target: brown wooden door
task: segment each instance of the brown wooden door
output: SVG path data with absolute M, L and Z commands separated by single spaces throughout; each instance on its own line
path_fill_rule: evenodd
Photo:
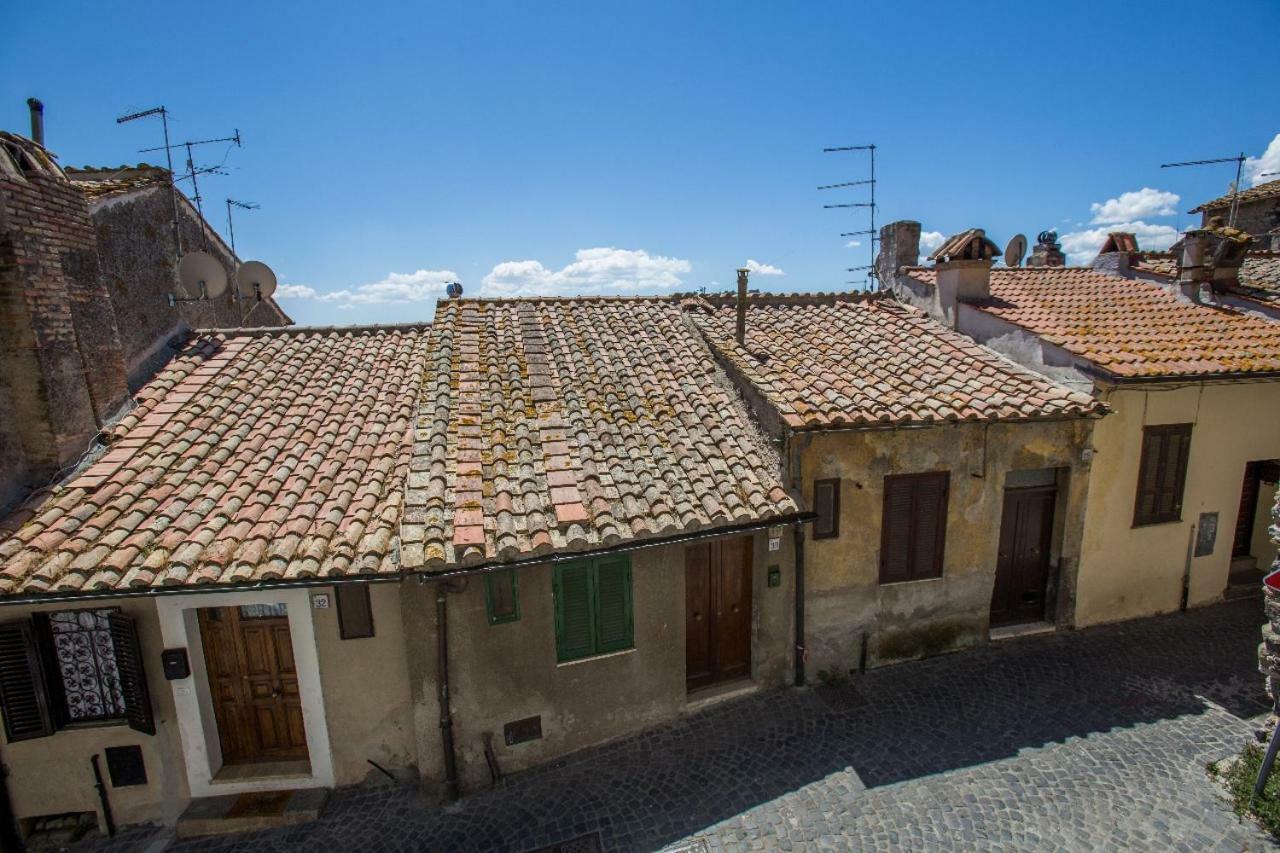
M 1255 518 L 1260 487 L 1259 478 L 1261 463 L 1249 461 L 1246 466 L 1233 541 L 1232 558 L 1248 557 L 1251 552 Z
M 304 759 L 308 757 L 297 678 L 287 616 L 269 609 L 205 608 L 198 611 L 215 714 L 225 764 Z
M 1010 488 L 1005 491 L 996 575 L 991 608 L 991 625 L 997 625 L 1038 621 L 1044 619 L 1056 490 L 1053 486 L 1042 487 Z
M 688 689 L 694 689 L 720 681 L 748 676 L 750 672 L 752 602 L 751 537 L 734 537 L 690 546 L 686 551 L 686 676 Z

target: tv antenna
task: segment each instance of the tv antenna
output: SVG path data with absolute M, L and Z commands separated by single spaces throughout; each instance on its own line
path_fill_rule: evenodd
M 192 198 L 196 205 L 201 224 L 201 230 L 204 250 L 208 250 L 208 235 L 207 224 L 203 218 L 202 199 L 198 185 L 197 174 L 220 173 L 221 165 L 209 167 L 197 167 L 194 162 L 194 148 L 198 146 L 228 142 L 232 143 L 237 147 L 242 147 L 242 142 L 238 129 L 234 130 L 233 135 L 226 137 L 187 141 L 169 144 L 166 123 L 166 140 L 164 146 L 140 150 L 139 153 L 147 153 L 155 151 L 164 150 L 169 161 L 171 174 L 172 170 L 171 152 L 173 148 L 185 147 L 187 156 L 186 163 L 187 173 L 180 179 L 190 179 L 192 183 Z
M 867 208 L 870 216 L 870 225 L 868 229 L 840 233 L 841 237 L 869 236 L 870 264 L 846 268 L 846 272 L 867 271 L 867 278 L 876 279 L 875 262 L 878 239 L 875 222 L 876 205 L 875 198 L 876 179 L 875 174 L 875 162 L 876 144 L 861 145 L 823 148 L 823 153 L 830 153 L 856 151 L 869 151 L 870 170 L 868 179 L 843 182 L 819 186 L 819 191 L 864 186 L 869 187 L 869 202 L 840 203 L 824 204 L 823 209 L 848 209 Z M 858 284 L 854 281 L 846 281 L 847 284 Z
M 1232 157 L 1217 158 L 1161 164 L 1160 168 L 1198 166 L 1233 162 L 1237 163 L 1236 178 L 1232 185 L 1231 200 L 1228 222 L 1228 226 L 1234 226 L 1237 214 L 1240 185 L 1243 165 L 1247 157 L 1243 151 L 1239 155 Z
M 117 124 L 123 124 L 144 118 L 158 115 L 162 119 L 167 166 L 170 177 L 170 183 L 172 210 L 172 225 L 175 243 L 175 258 L 180 258 L 182 254 L 182 245 L 178 211 L 176 183 L 174 179 L 169 134 L 167 124 L 167 110 L 163 105 L 158 107 L 121 116 L 116 119 Z
M 232 212 L 233 206 L 246 210 L 255 210 L 260 209 L 260 204 L 251 202 L 237 200 L 226 197 L 228 233 L 231 249 L 234 256 L 235 252 L 235 243 Z

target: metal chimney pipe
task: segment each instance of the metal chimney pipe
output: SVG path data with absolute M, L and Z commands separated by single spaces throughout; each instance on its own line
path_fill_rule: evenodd
M 30 115 L 31 135 L 31 139 L 39 145 L 44 146 L 44 124 L 43 120 L 44 104 L 38 99 L 33 97 L 27 99 Z
M 748 289 L 748 280 L 749 270 L 741 267 L 737 272 L 736 334 L 736 339 L 739 345 L 745 345 L 746 316 Z

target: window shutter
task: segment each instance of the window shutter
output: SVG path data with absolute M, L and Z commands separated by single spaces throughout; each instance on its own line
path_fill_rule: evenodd
M 520 620 L 518 589 L 517 570 L 513 568 L 493 571 L 485 575 L 486 607 L 489 624 L 494 625 Z
M 375 632 L 371 604 L 370 586 L 366 583 L 337 584 L 334 588 L 338 615 L 340 639 L 346 640 L 375 637 Z
M 1192 427 L 1191 423 L 1148 427 L 1144 428 L 1137 493 L 1135 504 L 1134 525 L 1140 525 L 1180 520 L 1188 461 Z
M 941 577 L 942 572 L 945 537 L 949 475 L 945 472 L 915 477 L 913 554 L 912 579 Z
M 910 478 L 889 475 L 884 481 L 884 491 L 882 525 L 881 566 L 880 579 L 883 584 L 909 580 L 911 572 L 910 548 L 912 537 L 912 492 Z
M 587 562 L 574 562 L 555 566 L 554 579 L 555 588 L 557 659 L 562 662 L 587 656 L 593 653 L 595 646 L 595 623 L 593 611 L 594 596 L 591 564 Z
M 597 649 L 601 653 L 621 650 L 632 647 L 633 637 L 632 602 L 630 562 L 625 558 L 598 561 L 596 565 L 596 583 Z
M 1159 434 L 1147 433 L 1144 437 L 1140 466 L 1139 481 L 1135 522 L 1143 523 L 1157 517 L 1157 500 L 1162 444 Z
M 54 641 L 53 633 L 50 623 L 50 615 L 46 612 L 37 612 L 32 615 L 33 635 L 38 659 L 42 666 L 49 713 L 55 730 L 63 728 L 71 722 L 70 711 L 67 704 L 66 691 Z
M 156 732 L 135 619 L 118 612 L 113 612 L 107 617 L 120 680 L 121 691 L 125 701 L 126 718 L 130 728 L 153 736 Z
M 33 626 L 29 620 L 0 623 L 0 710 L 3 714 L 6 737 L 10 742 L 53 735 L 54 725 L 49 709 L 44 677 L 35 641 Z
M 814 481 L 813 494 L 813 508 L 818 515 L 813 524 L 812 531 L 814 539 L 833 538 L 839 536 L 840 479 L 824 479 Z

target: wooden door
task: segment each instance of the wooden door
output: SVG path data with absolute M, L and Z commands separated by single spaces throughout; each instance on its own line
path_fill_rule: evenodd
M 307 759 L 308 755 L 298 685 L 287 616 L 282 606 L 205 608 L 198 611 L 213 705 L 225 764 Z
M 996 575 L 991 608 L 991 625 L 999 625 L 1039 621 L 1044 618 L 1056 494 L 1056 487 L 1009 488 L 1005 490 Z
M 688 689 L 694 689 L 721 681 L 749 676 L 751 655 L 752 581 L 752 541 L 749 536 L 708 541 L 686 549 L 686 677 Z
M 1233 541 L 1232 558 L 1250 557 L 1260 486 L 1260 478 L 1261 462 L 1248 462 L 1246 466 Z

